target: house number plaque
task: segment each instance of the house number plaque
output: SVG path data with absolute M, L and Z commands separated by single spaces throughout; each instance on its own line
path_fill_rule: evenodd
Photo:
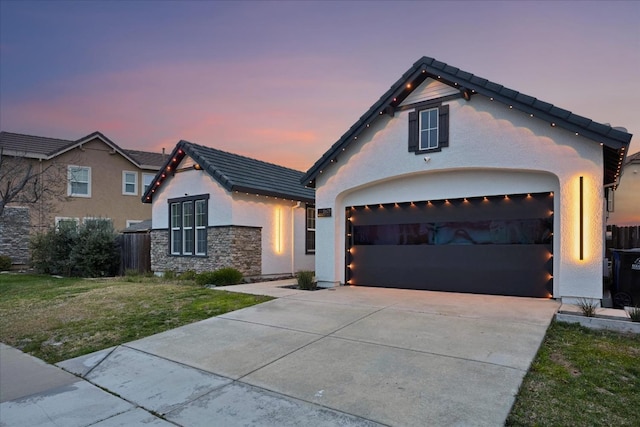
M 332 216 L 332 212 L 331 208 L 319 208 L 317 212 L 317 216 L 320 218 L 325 217 L 330 217 Z

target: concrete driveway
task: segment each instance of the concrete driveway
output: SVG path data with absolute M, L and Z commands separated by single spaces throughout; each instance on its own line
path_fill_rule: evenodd
M 260 305 L 233 312 L 59 364 L 66 369 L 128 401 L 138 413 L 142 408 L 165 419 L 155 419 L 159 426 L 167 421 L 181 426 L 300 425 L 352 426 L 369 425 L 418 426 L 426 425 L 495 426 L 504 424 L 522 380 L 560 303 L 550 300 L 406 290 L 350 287 L 308 292 L 276 288 L 272 285 L 241 285 L 232 289 L 251 293 L 278 294 L 280 298 Z M 119 413 L 123 423 L 103 421 L 99 425 L 133 425 L 124 418 L 129 410 Z M 19 411 L 21 405 L 4 402 L 3 410 Z

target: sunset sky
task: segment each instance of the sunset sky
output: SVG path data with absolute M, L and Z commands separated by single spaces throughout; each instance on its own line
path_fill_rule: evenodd
M 74 140 L 98 130 L 124 148 L 154 151 L 170 150 L 182 139 L 306 171 L 419 57 L 428 56 L 600 122 L 624 127 L 634 135 L 630 152 L 640 151 L 640 2 L 479 2 L 342 2 L 86 1 L 0 1 L 0 130 Z

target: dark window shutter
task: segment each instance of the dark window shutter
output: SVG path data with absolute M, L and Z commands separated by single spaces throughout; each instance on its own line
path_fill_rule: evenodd
M 413 111 L 409 113 L 409 123 L 408 130 L 409 128 L 408 143 L 408 152 L 414 152 L 418 151 L 419 139 L 419 132 L 418 127 L 417 112 Z
M 439 136 L 438 141 L 439 147 L 447 147 L 449 144 L 449 105 L 441 105 L 439 108 L 439 124 L 438 122 L 439 130 Z

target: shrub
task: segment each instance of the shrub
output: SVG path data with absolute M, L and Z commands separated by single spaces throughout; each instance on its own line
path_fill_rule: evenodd
M 195 280 L 197 274 L 196 273 L 194 270 L 186 270 L 178 276 L 178 279 L 181 280 Z
M 68 221 L 58 223 L 58 227 L 53 227 L 45 232 L 36 234 L 32 237 L 30 242 L 31 250 L 31 264 L 37 272 L 45 274 L 53 274 L 70 276 L 72 272 L 72 264 L 70 258 L 71 250 L 76 243 L 78 238 L 78 231 L 75 223 Z
M 5 255 L 0 255 L 0 271 L 7 271 L 11 269 L 12 262 L 10 257 Z
M 594 317 L 596 313 L 598 307 L 598 303 L 594 299 L 586 298 L 579 298 L 577 301 L 577 305 L 580 309 L 583 315 L 587 317 Z
M 296 276 L 297 282 L 299 288 L 305 290 L 315 290 L 318 284 L 314 280 L 314 275 L 315 275 L 314 271 L 309 271 L 303 270 L 298 272 L 297 272 Z
M 626 310 L 630 318 L 633 322 L 640 322 L 640 307 L 636 306 L 634 307 L 630 307 Z
M 240 283 L 242 281 L 243 277 L 242 273 L 234 268 L 228 267 L 213 271 L 204 272 L 196 275 L 195 279 L 197 284 L 201 286 L 210 285 L 220 286 L 233 285 Z
M 119 267 L 120 257 L 117 245 L 117 235 L 110 220 L 100 219 L 96 219 L 87 221 L 78 228 L 77 240 L 73 246 L 69 257 L 73 267 L 72 274 L 84 277 L 94 277 L 111 276 L 115 275 Z
M 116 234 L 110 221 L 106 220 L 89 220 L 79 226 L 70 221 L 65 221 L 43 233 L 35 234 L 31 240 L 31 246 L 32 256 L 31 263 L 37 272 L 47 274 L 55 274 L 67 276 L 97 277 L 116 274 L 119 264 L 119 254 L 116 243 Z

